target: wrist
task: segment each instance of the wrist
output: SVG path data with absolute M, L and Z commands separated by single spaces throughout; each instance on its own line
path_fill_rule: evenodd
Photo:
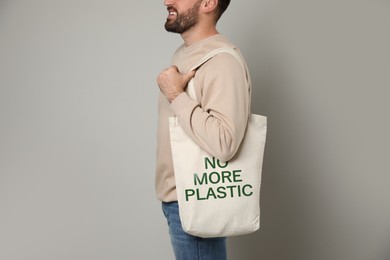
M 183 93 L 185 92 L 183 91 L 178 91 L 180 92 L 173 93 L 168 99 L 168 100 L 171 104 L 177 97 Z

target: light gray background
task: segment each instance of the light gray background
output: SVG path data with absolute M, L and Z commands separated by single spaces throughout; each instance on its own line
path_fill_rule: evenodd
M 181 41 L 180 36 L 164 32 L 163 25 L 167 13 L 161 1 L 87 0 L 56 1 L 52 0 L 0 0 L 0 260 L 76 260 L 173 259 L 166 224 L 154 192 L 154 180 L 157 96 L 156 75 L 169 64 L 170 57 Z M 233 0 L 230 8 L 221 21 L 219 29 L 242 49 L 252 74 L 254 89 L 252 111 L 269 117 L 269 132 L 265 158 L 261 196 L 262 228 L 256 234 L 228 239 L 230 260 L 390 260 L 390 194 L 389 139 L 390 2 L 386 0 L 349 1 L 345 0 Z

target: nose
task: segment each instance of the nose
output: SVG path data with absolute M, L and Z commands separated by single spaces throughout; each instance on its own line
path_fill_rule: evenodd
M 173 5 L 173 0 L 164 0 L 164 5 L 167 6 Z

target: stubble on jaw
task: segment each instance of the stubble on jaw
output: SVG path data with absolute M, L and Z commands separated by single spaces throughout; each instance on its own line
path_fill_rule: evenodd
M 177 33 L 181 34 L 187 31 L 197 24 L 198 23 L 199 15 L 199 10 L 202 0 L 199 0 L 196 4 L 184 13 L 182 14 L 177 13 L 177 17 L 172 21 L 171 22 L 168 18 L 165 24 L 165 29 L 169 32 Z

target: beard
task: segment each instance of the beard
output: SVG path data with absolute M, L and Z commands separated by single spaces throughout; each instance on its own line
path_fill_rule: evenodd
M 167 20 L 165 24 L 165 29 L 169 32 L 177 33 L 181 34 L 187 31 L 197 24 L 198 23 L 199 15 L 199 9 L 202 1 L 198 1 L 195 5 L 186 12 L 182 14 L 177 13 L 177 15 L 176 19 L 171 21 Z

